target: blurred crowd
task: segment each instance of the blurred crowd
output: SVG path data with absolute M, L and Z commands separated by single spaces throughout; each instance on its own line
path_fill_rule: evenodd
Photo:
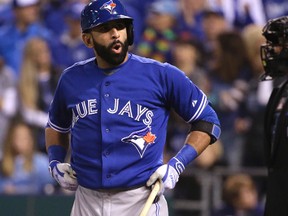
M 129 0 L 122 0 L 128 12 L 134 19 L 134 44 L 130 48 L 131 52 L 163 62 L 168 62 L 179 68 L 206 93 L 212 105 L 218 113 L 222 126 L 222 134 L 220 140 L 208 148 L 191 166 L 207 170 L 219 165 L 230 168 L 249 167 L 265 167 L 263 150 L 263 116 L 266 104 L 274 85 L 272 81 L 259 82 L 259 78 L 263 72 L 260 56 L 260 45 L 266 41 L 262 36 L 262 29 L 268 19 L 288 14 L 288 2 L 284 0 L 149 0 L 142 1 Z M 48 119 L 47 111 L 59 78 L 63 70 L 76 62 L 95 56 L 91 50 L 85 47 L 81 40 L 80 13 L 89 0 L 1 0 L 0 5 L 0 165 L 0 194 L 11 194 L 40 193 L 49 194 L 58 192 L 62 193 L 50 176 L 48 170 L 48 161 L 45 149 L 44 129 Z M 167 134 L 168 138 L 165 153 L 167 159 L 181 148 L 190 127 L 172 110 Z

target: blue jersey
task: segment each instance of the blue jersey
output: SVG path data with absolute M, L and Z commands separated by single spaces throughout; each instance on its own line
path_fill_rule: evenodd
M 219 125 L 217 115 L 209 105 L 206 95 L 187 78 L 183 72 L 168 63 L 162 63 L 135 55 L 129 54 L 128 60 L 120 66 L 109 70 L 100 69 L 95 63 L 95 58 L 77 63 L 65 70 L 60 78 L 54 98 L 49 111 L 49 127 L 63 133 L 71 132 L 71 164 L 77 175 L 78 182 L 81 186 L 92 189 L 127 188 L 144 185 L 150 176 L 163 162 L 163 151 L 166 140 L 166 130 L 171 107 L 187 122 L 202 120 L 208 121 Z

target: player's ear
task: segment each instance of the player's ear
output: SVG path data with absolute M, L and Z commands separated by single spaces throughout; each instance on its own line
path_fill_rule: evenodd
M 92 35 L 88 33 L 83 33 L 82 35 L 82 39 L 85 45 L 89 48 L 93 48 L 94 44 L 93 45 Z

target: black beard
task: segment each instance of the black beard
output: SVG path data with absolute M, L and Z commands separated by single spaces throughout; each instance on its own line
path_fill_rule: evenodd
M 105 61 L 109 64 L 115 66 L 117 66 L 121 64 L 124 60 L 128 51 L 128 46 L 129 48 L 128 42 L 126 39 L 124 43 L 123 43 L 119 41 L 116 41 L 112 43 L 107 47 L 104 46 L 98 43 L 93 39 L 94 45 L 94 49 L 97 54 Z M 120 53 L 118 54 L 112 52 L 112 48 L 116 43 L 120 43 L 122 49 Z

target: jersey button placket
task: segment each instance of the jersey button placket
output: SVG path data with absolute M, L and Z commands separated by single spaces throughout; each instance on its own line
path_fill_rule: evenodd
M 102 107 L 102 117 L 101 115 L 102 121 L 102 127 L 103 133 L 102 131 L 103 139 L 103 147 L 102 145 L 103 150 L 102 154 L 103 170 L 107 170 L 103 173 L 103 180 L 104 185 L 107 184 L 109 185 L 112 179 L 113 174 L 111 172 L 111 166 L 109 162 L 109 158 L 111 154 L 110 150 L 108 150 L 111 144 L 109 137 L 109 133 L 111 133 L 111 125 L 110 125 L 108 120 L 110 116 L 109 115 L 111 114 L 108 114 L 107 109 L 111 108 L 111 102 L 113 105 L 113 98 L 111 98 L 112 89 L 111 88 L 111 82 L 107 80 L 102 83 L 101 91 L 102 89 L 102 97 L 101 101 Z
M 104 97 L 106 98 L 110 97 L 109 91 L 108 93 L 107 90 L 105 87 L 109 87 L 111 83 L 109 82 L 111 81 L 105 81 L 103 88 L 104 92 Z
M 105 81 L 103 90 L 106 91 L 108 90 L 105 88 L 106 87 L 110 86 L 111 82 L 109 81 Z M 104 92 L 104 97 L 108 99 L 110 96 L 110 95 L 107 91 L 105 94 Z M 105 130 L 106 133 L 109 133 L 110 131 L 109 127 L 108 129 L 107 127 Z

